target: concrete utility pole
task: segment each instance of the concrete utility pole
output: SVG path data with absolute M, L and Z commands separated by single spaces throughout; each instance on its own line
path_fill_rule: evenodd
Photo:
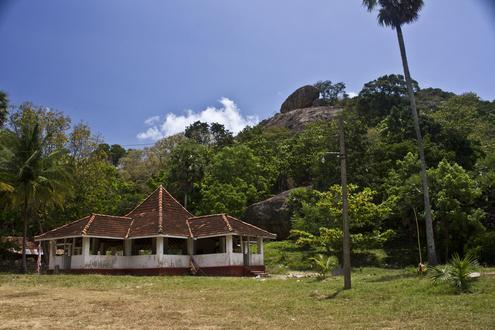
M 349 218 L 348 215 L 348 191 L 347 182 L 346 159 L 345 142 L 344 125 L 344 121 L 343 110 L 339 116 L 339 135 L 341 170 L 342 205 L 343 237 L 343 260 L 344 282 L 344 290 L 351 289 L 351 271 L 350 248 Z

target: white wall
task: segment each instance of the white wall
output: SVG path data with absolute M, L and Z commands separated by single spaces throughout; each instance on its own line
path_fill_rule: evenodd
M 185 255 L 149 255 L 127 256 L 117 256 L 95 255 L 90 255 L 87 259 L 83 268 L 94 269 L 130 269 L 135 268 L 139 269 L 152 268 L 184 268 L 189 267 L 189 256 Z
M 71 257 L 71 269 L 118 269 L 173 268 L 185 268 L 190 267 L 190 255 L 149 255 L 125 256 L 89 255 L 89 238 L 83 239 L 83 255 L 76 255 Z M 232 252 L 232 237 L 227 235 L 226 242 L 226 253 L 197 255 L 193 255 L 195 263 L 200 267 L 235 266 L 240 266 L 244 265 L 243 254 Z M 54 245 L 50 250 L 50 269 L 54 269 L 57 264 L 62 271 L 64 268 L 64 256 L 54 256 Z M 264 264 L 263 252 L 260 254 L 250 254 L 250 265 L 256 266 Z
M 230 263 L 230 255 L 227 253 L 221 253 L 217 254 L 212 254 L 194 255 L 192 256 L 196 264 L 200 267 L 209 267 L 224 266 L 228 266 Z

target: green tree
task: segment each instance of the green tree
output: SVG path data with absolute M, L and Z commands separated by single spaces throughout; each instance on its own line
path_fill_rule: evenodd
M 400 106 L 406 103 L 408 94 L 406 82 L 403 75 L 391 74 L 382 76 L 372 81 L 366 83 L 360 92 L 357 98 L 357 107 L 359 114 L 365 118 L 368 125 L 373 126 L 380 122 L 383 118 L 389 114 L 392 108 Z M 412 80 L 414 93 L 417 93 L 420 89 L 418 83 Z
M 195 212 L 196 204 L 199 200 L 199 189 L 196 189 L 200 184 L 204 176 L 205 170 L 210 158 L 210 154 L 207 146 L 194 142 L 193 140 L 187 139 L 174 148 L 171 153 L 167 168 L 156 178 L 168 188 L 174 196 L 176 196 L 184 201 L 184 206 Z
M 210 135 L 209 124 L 205 122 L 197 121 L 187 127 L 186 128 L 184 134 L 186 137 L 194 141 L 199 144 L 203 144 L 205 145 L 209 144 L 211 139 Z
M 301 246 L 322 247 L 330 254 L 334 254 L 341 260 L 343 233 L 341 228 L 342 206 L 341 187 L 333 184 L 327 192 L 321 192 L 304 188 L 295 190 L 289 197 L 289 204 L 292 214 L 291 218 L 293 227 L 291 234 L 296 239 L 296 243 Z M 383 230 L 382 221 L 390 214 L 390 209 L 387 204 L 373 202 L 376 192 L 369 188 L 358 191 L 357 186 L 350 184 L 349 189 L 349 197 L 348 201 L 349 209 L 351 240 L 354 249 L 369 249 L 379 247 L 395 233 L 391 230 Z
M 248 205 L 258 201 L 267 196 L 272 185 L 275 179 L 272 175 L 272 171 L 267 171 L 263 166 L 262 160 L 254 154 L 250 148 L 244 145 L 237 145 L 225 148 L 213 156 L 211 163 L 206 170 L 205 177 L 201 185 L 202 197 L 202 210 L 204 213 L 211 212 L 228 212 L 240 216 Z M 217 196 L 222 196 L 224 200 L 218 200 Z
M 0 128 L 2 128 L 5 123 L 6 119 L 7 121 L 8 111 L 8 98 L 7 94 L 3 91 L 0 90 Z
M 422 136 L 419 124 L 419 120 L 414 93 L 413 84 L 410 73 L 402 30 L 402 25 L 412 23 L 418 19 L 420 11 L 424 5 L 423 0 L 363 0 L 363 4 L 369 11 L 373 11 L 375 8 L 379 8 L 378 19 L 379 25 L 391 27 L 396 30 L 399 44 L 411 109 L 417 139 L 419 155 L 421 163 L 421 177 L 423 189 L 424 202 L 426 226 L 426 231 L 428 251 L 428 261 L 432 266 L 437 264 L 433 226 L 429 193 L 426 162 L 424 154 L 424 149 Z
M 347 86 L 342 82 L 336 83 L 335 84 L 328 80 L 325 81 L 317 81 L 314 85 L 320 92 L 320 98 L 321 104 L 332 105 L 336 105 L 340 101 L 349 97 L 345 90 Z
M 15 188 L 6 195 L 14 207 L 22 208 L 23 237 L 22 256 L 22 271 L 27 273 L 26 252 L 26 247 L 28 227 L 32 221 L 32 217 L 36 214 L 41 205 L 55 205 L 61 207 L 71 188 L 71 171 L 64 157 L 64 153 L 62 149 L 51 150 L 48 144 L 52 137 L 47 126 L 42 127 L 39 117 L 31 116 L 33 112 L 22 112 L 13 123 L 13 131 L 5 131 L 2 135 L 1 147 L 5 158 L 1 161 L 0 180 Z
M 226 146 L 232 145 L 234 140 L 232 132 L 226 129 L 224 125 L 218 123 L 214 123 L 210 124 L 203 122 L 197 121 L 187 127 L 184 134 L 187 138 L 191 139 L 200 144 L 213 146 L 217 148 L 222 148 Z
M 430 169 L 428 173 L 431 179 L 432 197 L 432 201 L 435 221 L 437 222 L 442 240 L 440 245 L 443 249 L 443 259 L 445 262 L 449 259 L 452 252 L 463 254 L 466 245 L 471 238 L 483 233 L 485 229 L 481 222 L 485 215 L 482 209 L 476 207 L 476 203 L 481 194 L 481 190 L 478 188 L 477 184 L 463 168 L 455 163 L 450 163 L 444 160 L 439 163 L 438 167 Z

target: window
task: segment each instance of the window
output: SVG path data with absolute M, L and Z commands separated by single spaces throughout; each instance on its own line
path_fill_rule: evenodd
M 124 240 L 113 239 L 95 238 L 90 238 L 90 255 L 123 255 L 124 247 Z
M 233 251 L 235 253 L 242 253 L 241 238 L 240 236 L 234 236 L 232 237 Z
M 175 238 L 169 238 L 165 237 L 164 239 L 163 250 L 164 248 L 163 253 L 169 255 L 186 255 L 188 254 L 187 249 L 187 239 Z
M 195 254 L 199 255 L 202 254 L 208 254 L 225 253 L 225 237 L 211 237 L 213 238 L 208 238 L 200 239 L 196 240 L 196 250 Z
M 151 255 L 155 254 L 156 248 L 156 238 L 140 238 L 142 239 L 137 239 L 131 240 L 132 244 L 132 255 Z

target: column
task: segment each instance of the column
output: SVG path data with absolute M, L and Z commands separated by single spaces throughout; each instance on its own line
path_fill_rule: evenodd
M 124 240 L 124 255 L 127 256 L 131 256 L 132 254 L 132 240 L 128 239 Z
M 261 237 L 257 237 L 257 245 L 258 253 L 262 255 L 263 255 L 264 251 L 263 250 L 263 238 Z
M 232 235 L 228 235 L 227 237 L 226 235 L 226 253 L 230 254 L 233 253 L 233 237 Z
M 82 261 L 83 267 L 84 267 L 90 263 L 90 237 L 83 237 L 82 240 Z
M 50 240 L 49 243 L 49 269 L 52 270 L 53 270 L 55 266 L 56 248 L 55 240 Z
M 194 255 L 194 242 L 193 238 L 188 238 L 187 241 L 187 249 L 188 255 Z
M 160 256 L 163 255 L 163 237 L 157 237 L 156 240 L 156 255 Z
M 227 235 L 225 238 L 226 248 L 226 252 L 228 257 L 227 259 L 228 265 L 232 265 L 232 261 L 233 245 L 233 236 L 231 235 Z

